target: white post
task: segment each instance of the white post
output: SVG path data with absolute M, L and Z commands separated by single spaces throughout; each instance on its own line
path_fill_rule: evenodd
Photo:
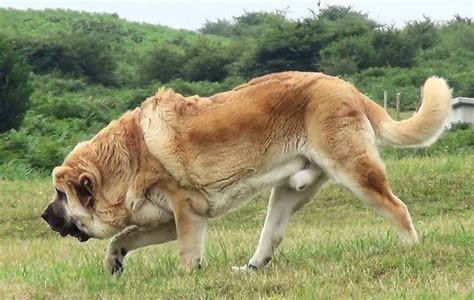
M 400 101 L 401 95 L 398 91 L 396 99 L 396 120 L 400 120 Z

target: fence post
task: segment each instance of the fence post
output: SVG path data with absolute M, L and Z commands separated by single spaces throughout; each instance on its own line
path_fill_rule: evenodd
M 386 111 L 387 109 L 387 92 L 385 89 L 384 91 L 383 106 Z
M 420 109 L 422 103 L 423 95 L 423 86 L 421 86 L 420 89 L 420 96 L 417 107 L 415 111 L 415 113 L 419 111 L 418 110 Z
M 396 120 L 400 120 L 400 101 L 401 95 L 398 91 L 396 99 Z

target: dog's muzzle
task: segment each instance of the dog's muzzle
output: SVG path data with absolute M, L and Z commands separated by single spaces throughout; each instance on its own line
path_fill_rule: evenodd
M 75 223 L 68 220 L 64 217 L 64 208 L 54 203 L 56 202 L 51 202 L 44 211 L 41 216 L 48 224 L 51 229 L 59 233 L 63 238 L 69 235 L 77 238 L 80 242 L 84 242 L 91 238 L 90 236 L 79 229 L 75 224 Z

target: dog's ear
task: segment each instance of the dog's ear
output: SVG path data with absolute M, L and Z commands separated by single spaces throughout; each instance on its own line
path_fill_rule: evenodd
M 71 167 L 65 166 L 59 166 L 54 168 L 52 173 L 53 181 L 56 183 L 63 183 L 71 176 L 72 176 L 73 171 Z
M 92 194 L 93 192 L 93 180 L 91 176 L 85 173 L 80 175 L 79 180 L 80 184 L 88 193 Z
M 88 174 L 84 173 L 79 176 L 79 183 L 75 185 L 75 188 L 77 196 L 82 205 L 86 208 L 92 208 L 95 206 L 94 195 L 94 191 L 95 183 L 92 176 Z

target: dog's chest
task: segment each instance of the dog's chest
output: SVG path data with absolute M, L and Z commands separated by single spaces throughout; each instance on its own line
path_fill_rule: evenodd
M 259 173 L 254 174 L 228 185 L 225 189 L 210 189 L 206 191 L 209 208 L 208 215 L 213 218 L 221 216 L 240 207 L 248 200 L 257 193 L 263 190 L 266 190 L 282 183 L 287 180 L 292 175 L 304 169 L 306 163 L 306 159 L 302 157 L 296 157 L 280 162 L 273 164 L 269 169 Z

